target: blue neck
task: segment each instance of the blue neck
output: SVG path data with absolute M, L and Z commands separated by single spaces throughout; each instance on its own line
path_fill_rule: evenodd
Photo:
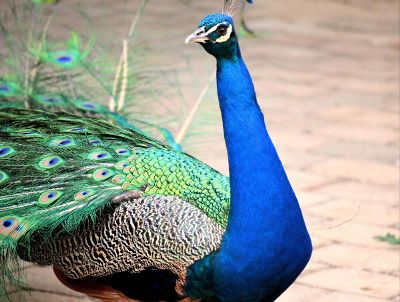
M 298 202 L 289 182 L 283 167 L 266 129 L 263 115 L 257 102 L 252 80 L 238 49 L 237 55 L 229 59 L 221 58 L 217 59 L 217 75 L 218 93 L 223 121 L 225 139 L 228 152 L 231 188 L 231 204 L 227 229 L 221 248 L 215 261 L 215 280 L 214 285 L 221 300 L 233 300 L 241 295 L 257 301 L 258 298 L 272 301 L 290 285 L 302 270 L 310 257 L 311 245 Z

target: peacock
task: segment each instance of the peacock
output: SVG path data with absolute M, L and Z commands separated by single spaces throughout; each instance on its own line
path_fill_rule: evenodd
M 199 44 L 217 61 L 217 87 L 228 156 L 230 179 L 185 153 L 129 127 L 95 116 L 85 116 L 62 112 L 51 112 L 38 109 L 4 107 L 0 112 L 0 248 L 2 288 L 10 280 L 19 285 L 13 269 L 18 257 L 26 261 L 53 266 L 58 278 L 70 287 L 105 301 L 125 301 L 129 298 L 150 301 L 162 300 L 167 301 L 275 301 L 295 280 L 311 258 L 312 244 L 298 202 L 266 128 L 263 115 L 258 105 L 252 80 L 241 54 L 232 16 L 242 5 L 241 0 L 225 0 L 223 13 L 207 15 L 185 42 Z

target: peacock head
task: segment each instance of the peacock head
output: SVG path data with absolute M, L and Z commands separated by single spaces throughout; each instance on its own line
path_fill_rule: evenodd
M 206 51 L 217 58 L 232 58 L 240 54 L 239 53 L 238 40 L 235 31 L 232 17 L 224 14 L 212 14 L 207 16 L 200 22 L 196 31 L 187 37 L 185 42 L 186 44 L 191 42 L 200 43 Z

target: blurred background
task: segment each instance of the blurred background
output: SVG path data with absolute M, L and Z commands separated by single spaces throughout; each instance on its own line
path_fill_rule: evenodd
M 400 302 L 400 274 L 399 141 L 399 81 L 400 65 L 399 0 L 304 0 L 260 1 L 246 8 L 246 19 L 255 36 L 242 33 L 241 45 L 243 54 L 254 80 L 259 102 L 264 112 L 268 127 L 302 207 L 315 248 L 312 260 L 300 278 L 278 301 L 359 302 Z M 125 117 L 141 114 L 143 121 L 151 121 L 167 129 L 176 139 L 196 102 L 200 105 L 186 132 L 178 139 L 184 151 L 202 160 L 223 173 L 229 173 L 214 79 L 215 61 L 196 45 L 184 45 L 184 39 L 207 13 L 220 11 L 222 1 L 212 0 L 181 1 L 177 0 L 147 1 L 131 0 L 101 1 L 64 0 L 45 6 L 38 20 L 27 23 L 27 19 L 14 20 L 12 10 L 5 0 L 0 0 L 0 12 L 6 21 L 8 33 L 15 38 L 33 25 L 44 30 L 51 41 L 60 42 L 68 40 L 72 30 L 80 36 L 84 45 L 95 35 L 94 53 L 109 57 L 109 62 L 115 62 L 109 72 L 100 64 L 97 69 L 105 72 L 104 81 L 112 84 L 122 47 L 122 41 L 127 35 L 138 10 L 142 9 L 129 43 L 132 74 L 137 72 L 137 84 L 127 97 L 135 100 L 126 106 Z M 28 265 L 26 269 L 29 283 L 27 301 L 54 302 L 90 301 L 89 299 L 65 288 L 54 278 L 51 268 Z M 0 54 L 6 55 L 10 50 L 3 39 L 0 43 Z M 106 106 L 109 100 L 99 92 L 95 97 Z M 152 93 L 137 93 L 143 90 L 150 88 Z M 149 126 L 149 133 L 160 135 Z M 74 81 L 86 81 L 83 76 Z

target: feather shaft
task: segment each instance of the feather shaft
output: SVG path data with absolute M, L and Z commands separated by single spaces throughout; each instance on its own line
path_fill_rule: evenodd
M 117 111 L 121 111 L 124 106 L 126 94 L 127 85 L 128 73 L 128 40 L 124 38 L 123 43 L 123 64 L 122 73 L 123 73 L 122 77 L 121 90 L 118 102 L 118 106 Z
M 208 82 L 206 84 L 203 88 L 200 94 L 193 107 L 178 133 L 175 140 L 177 144 L 181 144 L 184 139 L 185 138 L 188 131 L 200 106 L 200 105 L 204 99 L 212 83 L 215 79 L 216 74 L 214 70 L 209 78 Z

